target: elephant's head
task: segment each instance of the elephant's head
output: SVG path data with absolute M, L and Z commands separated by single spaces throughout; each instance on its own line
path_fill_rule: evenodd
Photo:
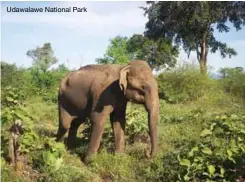
M 148 120 L 149 132 L 151 140 L 151 144 L 152 148 L 151 152 L 151 156 L 155 156 L 157 149 L 157 125 L 159 118 L 159 106 L 158 87 L 157 83 L 152 73 L 152 70 L 146 61 L 141 61 L 137 60 L 135 61 L 131 61 L 128 65 L 121 69 L 120 75 L 120 79 L 119 81 L 120 87 L 123 91 L 127 99 L 133 102 L 137 103 L 144 104 L 146 109 L 148 113 Z

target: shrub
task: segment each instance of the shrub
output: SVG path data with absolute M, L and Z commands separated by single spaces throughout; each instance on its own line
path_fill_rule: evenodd
M 210 125 L 209 127 L 204 129 L 200 134 L 201 138 L 201 142 L 196 145 L 182 158 L 178 156 L 179 163 L 183 168 L 179 176 L 179 180 L 190 181 L 244 181 L 245 177 L 245 164 L 244 166 L 245 158 L 245 116 L 241 117 L 234 114 L 228 117 L 227 115 L 217 116 Z
M 225 68 L 227 69 L 223 69 L 219 72 L 223 73 L 223 77 L 221 81 L 221 83 L 225 91 L 230 94 L 238 98 L 243 98 L 241 99 L 245 100 L 245 71 L 237 69 L 231 68 L 232 69 Z
M 160 97 L 166 99 L 170 102 L 178 103 L 179 102 L 196 100 L 198 98 L 204 95 L 208 90 L 211 85 L 210 84 L 210 80 L 207 75 L 202 75 L 198 69 L 193 66 L 188 65 L 184 65 L 173 70 L 164 72 L 160 74 L 157 78 L 159 89 Z
M 148 127 L 148 115 L 146 111 L 143 106 L 132 104 L 128 104 L 128 106 L 126 112 L 126 138 L 129 143 L 132 143 L 138 140 L 144 139 L 147 135 Z

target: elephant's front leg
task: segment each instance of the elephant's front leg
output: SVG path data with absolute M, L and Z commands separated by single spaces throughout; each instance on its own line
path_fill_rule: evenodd
M 126 107 L 126 103 L 124 103 L 117 107 L 116 107 L 112 114 L 111 113 L 110 119 L 113 130 L 115 142 L 115 152 L 121 153 L 124 152 L 125 146 L 125 123 L 126 119 L 125 117 Z
M 92 154 L 97 152 L 100 146 L 100 143 L 104 129 L 105 122 L 111 110 L 112 109 L 106 108 L 100 113 L 101 112 L 92 112 L 91 116 L 92 128 L 89 144 L 88 149 L 87 155 L 85 159 L 85 162 L 87 162 L 89 156 Z

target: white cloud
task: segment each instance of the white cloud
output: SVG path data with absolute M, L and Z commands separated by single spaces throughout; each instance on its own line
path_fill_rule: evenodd
M 143 10 L 138 8 L 141 6 L 144 6 L 144 2 L 104 2 L 64 2 L 56 5 L 59 7 L 86 7 L 88 12 L 66 13 L 50 13 L 46 12 L 40 13 L 10 13 L 6 12 L 6 7 L 3 6 L 2 17 L 2 22 L 5 23 L 37 24 L 49 25 L 54 26 L 62 26 L 68 28 L 76 29 L 76 31 L 81 31 L 81 34 L 85 36 L 97 36 L 108 35 L 113 36 L 121 33 L 130 29 L 139 29 L 143 32 L 145 24 L 147 18 L 143 16 Z M 41 7 L 45 6 L 38 6 Z

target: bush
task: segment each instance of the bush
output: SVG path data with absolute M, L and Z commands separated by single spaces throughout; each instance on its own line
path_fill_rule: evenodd
M 245 100 L 245 71 L 237 69 L 231 68 L 232 69 L 225 68 L 227 69 L 223 69 L 220 71 L 223 75 L 223 79 L 222 77 L 221 83 L 225 91 L 230 94 L 238 98 L 243 98 L 241 99 Z
M 183 158 L 178 157 L 179 163 L 183 168 L 180 173 L 179 180 L 190 181 L 244 181 L 245 179 L 245 116 L 241 117 L 233 114 L 234 115 L 228 116 L 224 115 L 215 117 L 215 118 L 208 128 L 206 128 L 200 133 L 201 138 L 201 142 L 194 146 L 192 148 Z
M 30 98 L 34 96 L 41 96 L 44 101 L 49 102 L 57 103 L 57 93 L 60 81 L 69 71 L 64 65 L 60 65 L 57 69 L 44 72 L 41 70 L 34 67 L 30 68 L 18 68 L 16 65 L 3 62 L 1 62 L 1 69 L 2 75 L 1 84 L 3 88 L 10 86 L 17 89 L 20 92 L 24 93 L 25 98 Z
M 60 81 L 65 75 L 67 72 L 67 71 L 51 70 L 52 71 L 42 72 L 41 70 L 35 69 L 34 68 L 31 70 L 32 80 L 35 90 L 33 91 L 38 95 L 42 97 L 44 101 L 49 102 L 57 103 L 57 94 Z
M 128 104 L 126 114 L 126 136 L 127 142 L 132 143 L 136 142 L 135 141 L 144 139 L 147 135 L 148 127 L 148 115 L 144 107 L 143 107 L 139 105 L 132 104 Z
M 167 99 L 167 101 L 176 103 L 186 101 L 192 101 L 202 96 L 208 91 L 211 84 L 210 80 L 207 75 L 202 75 L 199 70 L 196 67 L 188 65 L 184 65 L 173 70 L 164 72 L 160 74 L 157 78 L 158 83 L 159 87 L 160 98 L 165 99 Z

